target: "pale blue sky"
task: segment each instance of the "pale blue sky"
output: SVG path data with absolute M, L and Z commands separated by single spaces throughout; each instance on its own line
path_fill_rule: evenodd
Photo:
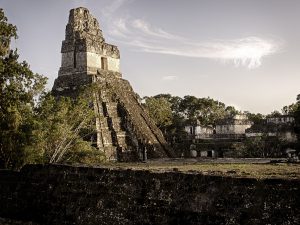
M 141 96 L 168 93 L 179 96 L 192 95 L 199 97 L 211 97 L 244 110 L 255 112 L 268 113 L 285 105 L 295 102 L 296 95 L 300 93 L 300 47 L 299 43 L 300 37 L 299 23 L 300 19 L 300 1 L 296 0 L 149 0 L 39 0 L 0 0 L 0 7 L 4 8 L 9 21 L 18 27 L 19 39 L 13 43 L 19 50 L 20 56 L 30 64 L 33 71 L 46 75 L 49 79 L 49 89 L 57 75 L 61 59 L 60 50 L 70 9 L 81 6 L 87 7 L 98 20 L 102 29 L 107 42 L 119 46 L 121 53 L 121 68 L 124 78 L 130 81 L 135 91 Z

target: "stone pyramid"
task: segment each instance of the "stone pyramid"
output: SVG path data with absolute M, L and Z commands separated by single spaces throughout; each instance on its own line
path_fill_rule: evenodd
M 55 80 L 52 92 L 55 96 L 65 96 L 76 97 L 80 88 L 92 83 L 96 83 L 100 88 L 94 93 L 95 98 L 91 100 L 97 116 L 95 123 L 96 131 L 94 144 L 99 150 L 104 152 L 107 158 L 111 160 L 132 161 L 148 158 L 170 157 L 175 156 L 167 144 L 161 132 L 157 127 L 143 106 L 141 105 L 139 96 L 134 92 L 129 82 L 122 78 L 119 65 L 120 61 L 120 53 L 117 46 L 106 43 L 98 22 L 89 12 L 86 8 L 81 7 L 70 10 L 69 19 L 66 29 L 65 38 L 62 43 L 61 51 L 62 55 L 61 67 L 58 73 L 58 78 Z

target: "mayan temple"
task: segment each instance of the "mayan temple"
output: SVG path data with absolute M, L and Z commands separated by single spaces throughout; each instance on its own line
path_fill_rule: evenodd
M 117 46 L 106 43 L 98 22 L 89 12 L 86 8 L 82 7 L 70 10 L 69 20 L 66 27 L 65 38 L 62 42 L 61 54 L 62 54 L 61 66 L 59 70 L 57 79 L 55 80 L 52 92 L 55 96 L 69 96 L 74 97 L 82 87 L 95 82 L 99 87 L 91 100 L 96 114 L 96 122 L 95 120 L 96 131 L 94 144 L 99 150 L 104 152 L 108 159 L 112 160 L 131 161 L 148 158 L 169 157 L 173 156 L 172 150 L 168 146 L 161 132 L 150 117 L 148 113 L 140 103 L 139 97 L 133 90 L 129 82 L 123 79 L 120 70 L 120 53 Z

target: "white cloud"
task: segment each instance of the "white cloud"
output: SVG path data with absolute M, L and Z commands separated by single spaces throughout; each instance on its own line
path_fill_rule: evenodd
M 131 0 L 114 0 L 110 2 L 112 3 L 107 6 L 103 8 L 102 13 L 103 15 L 108 16 L 112 15 L 113 14 L 117 11 L 126 3 L 130 1 Z
M 124 19 L 120 18 L 121 19 L 116 20 L 113 22 L 113 26 L 111 30 L 110 28 L 109 34 L 115 37 L 122 38 L 126 38 L 128 34 L 129 31 L 127 27 L 126 23 Z
M 115 20 L 113 28 L 108 32 L 119 41 L 136 48 L 136 50 L 153 53 L 174 55 L 186 57 L 207 58 L 218 60 L 225 63 L 229 62 L 232 63 L 236 66 L 244 66 L 250 69 L 256 68 L 260 66 L 264 57 L 274 54 L 279 50 L 280 43 L 276 41 L 253 36 L 231 40 L 196 41 L 187 39 L 170 33 L 160 28 L 155 28 L 145 21 L 140 19 L 135 19 L 133 20 L 122 18 L 123 19 Z
M 143 20 L 139 19 L 136 19 L 132 21 L 132 27 L 138 30 L 147 35 L 156 37 L 160 38 L 171 39 L 177 39 L 178 37 L 167 32 L 159 28 L 152 28 L 148 23 Z
M 162 77 L 162 80 L 167 81 L 171 81 L 176 80 L 179 78 L 176 76 L 166 76 Z

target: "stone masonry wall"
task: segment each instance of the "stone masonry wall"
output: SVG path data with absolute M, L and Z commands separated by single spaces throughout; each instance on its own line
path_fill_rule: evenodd
M 118 47 L 110 44 L 106 43 L 98 22 L 90 13 L 88 9 L 81 7 L 70 10 L 68 24 L 66 25 L 65 40 L 63 40 L 61 49 L 62 57 L 61 66 L 59 72 L 59 76 L 71 75 L 78 72 L 78 67 L 80 67 L 81 72 L 87 72 L 87 67 L 90 67 L 98 69 L 105 67 L 109 70 L 117 72 L 120 72 L 120 53 Z M 101 63 L 105 59 L 107 63 Z
M 251 225 L 262 224 L 300 224 L 300 194 L 299 190 L 300 180 L 285 180 L 273 179 L 261 180 L 212 176 L 198 174 L 174 172 L 156 172 L 101 168 L 74 167 L 62 165 L 30 165 L 25 167 L 19 172 L 0 171 L 0 218 L 13 219 L 17 221 L 29 221 L 40 224 L 58 225 L 71 224 L 105 224 L 109 225 L 124 224 L 132 225 L 145 224 L 176 224 L 184 225 L 203 224 L 207 225 L 218 224 L 247 224 Z

